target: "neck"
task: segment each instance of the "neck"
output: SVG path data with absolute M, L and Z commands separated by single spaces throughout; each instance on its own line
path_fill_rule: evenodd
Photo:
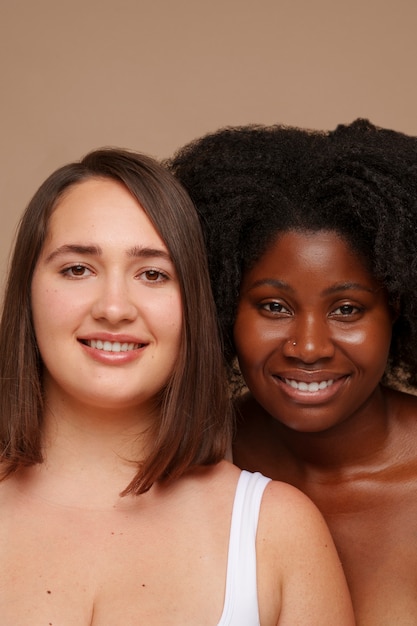
M 390 421 L 386 391 L 379 386 L 369 401 L 355 414 L 350 416 L 344 421 L 324 431 L 316 432 L 299 432 L 285 426 L 263 410 L 251 396 L 246 397 L 243 410 L 244 424 L 243 429 L 246 430 L 246 425 L 250 424 L 244 436 L 246 440 L 252 435 L 257 442 L 264 441 L 260 446 L 268 456 L 270 466 L 274 462 L 278 466 L 285 464 L 285 459 L 301 468 L 309 468 L 314 471 L 321 472 L 331 471 L 337 473 L 354 472 L 355 468 L 375 465 L 384 463 L 390 431 Z M 237 451 L 239 448 L 240 434 L 238 434 Z
M 120 411 L 89 410 L 85 407 L 75 407 L 49 401 L 44 416 L 43 456 L 44 462 L 23 472 L 23 480 L 31 494 L 36 494 L 52 503 L 85 508 L 102 508 L 126 505 L 129 498 L 120 498 L 119 494 L 126 488 L 138 470 L 138 464 L 146 455 L 149 448 L 149 431 L 153 421 L 152 416 L 140 414 L 139 411 Z

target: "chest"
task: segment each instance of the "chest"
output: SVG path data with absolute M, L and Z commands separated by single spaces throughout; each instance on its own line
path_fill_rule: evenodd
M 90 512 L 69 510 L 45 506 L 29 506 L 25 512 L 20 506 L 4 508 L 0 521 L 0 611 L 2 625 L 9 626 L 69 626 L 160 625 L 175 626 L 186 623 L 217 624 L 222 613 L 226 572 L 228 532 L 201 532 L 198 524 L 161 515 L 143 516 L 139 512 L 122 514 L 94 511 Z M 195 540 L 191 551 L 189 539 L 191 533 Z
M 357 619 L 358 626 L 391 626 L 395 624 L 410 626 L 417 623 L 417 479 L 412 483 L 385 484 L 383 488 L 375 482 L 353 484 L 342 487 L 333 486 L 333 494 L 324 490 L 319 496 L 316 489 L 311 489 L 311 495 L 322 510 L 333 537 L 341 559 L 351 592 Z
M 264 440 L 260 442 L 254 437 L 251 444 L 236 447 L 235 461 L 238 465 L 252 470 L 256 469 L 273 478 L 292 484 L 308 495 L 323 514 L 332 534 L 351 590 L 358 626 L 391 626 L 395 624 L 410 626 L 417 624 L 417 462 L 413 448 L 404 459 L 401 454 L 393 455 L 398 461 L 389 465 L 360 471 L 349 477 L 338 476 L 334 471 L 314 473 L 297 464 L 280 445 L 279 441 L 273 446 Z

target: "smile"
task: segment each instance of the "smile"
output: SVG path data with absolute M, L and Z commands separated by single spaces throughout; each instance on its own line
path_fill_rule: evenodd
M 287 378 L 283 379 L 285 383 L 295 389 L 300 391 L 304 391 L 313 393 L 327 388 L 333 385 L 334 381 L 335 380 L 331 379 L 326 381 L 306 383 L 301 381 L 299 382 L 295 380 Z
M 124 342 L 122 343 L 117 341 L 113 342 L 109 341 L 95 340 L 93 339 L 83 342 L 87 345 L 92 348 L 108 352 L 126 352 L 138 349 L 145 344 L 131 343 Z

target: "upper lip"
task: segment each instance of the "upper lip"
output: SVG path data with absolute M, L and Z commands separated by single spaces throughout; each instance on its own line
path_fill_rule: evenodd
M 303 382 L 308 384 L 316 382 L 319 383 L 323 381 L 336 380 L 347 376 L 347 374 L 342 374 L 333 372 L 325 371 L 316 371 L 312 372 L 298 371 L 296 372 L 293 371 L 289 372 L 274 372 L 271 374 L 275 377 L 283 379 L 292 380 L 299 382 Z

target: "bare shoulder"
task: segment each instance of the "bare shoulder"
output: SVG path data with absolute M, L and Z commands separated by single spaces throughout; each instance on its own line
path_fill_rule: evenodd
M 264 534 L 270 542 L 276 541 L 278 548 L 282 550 L 281 536 L 285 536 L 287 547 L 293 542 L 298 545 L 301 538 L 305 535 L 309 541 L 324 541 L 323 545 L 328 543 L 333 544 L 328 528 L 321 514 L 315 504 L 301 491 L 289 484 L 278 481 L 271 481 L 265 489 L 259 522 L 259 535 Z
M 290 485 L 281 482 L 271 481 L 265 490 L 260 513 L 257 538 L 259 604 L 262 623 L 283 626 L 304 626 L 307 614 L 309 618 L 309 626 L 353 626 L 354 622 L 352 606 L 345 578 L 338 555 L 326 523 L 315 505 L 302 493 Z
M 281 481 L 271 480 L 266 487 L 262 505 L 264 515 L 268 513 L 273 516 L 281 512 L 281 509 L 286 509 L 287 513 L 295 516 L 308 514 L 321 519 L 321 515 L 311 499 L 297 488 L 290 484 Z

